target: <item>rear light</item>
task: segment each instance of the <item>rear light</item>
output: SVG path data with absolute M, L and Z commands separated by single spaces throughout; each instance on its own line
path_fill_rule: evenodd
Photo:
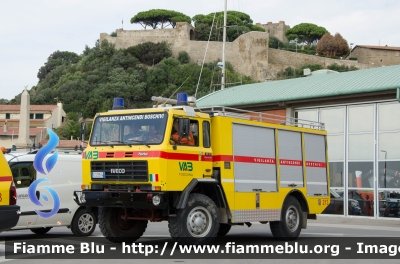
M 10 189 L 10 195 L 9 202 L 10 200 L 10 205 L 16 205 L 17 203 L 17 193 L 15 185 L 13 181 L 12 181 Z

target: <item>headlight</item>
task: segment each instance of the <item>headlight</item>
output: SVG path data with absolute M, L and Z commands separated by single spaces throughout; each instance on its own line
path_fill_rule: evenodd
M 76 193 L 79 203 L 84 203 L 86 202 L 85 198 L 85 194 L 82 192 L 76 192 Z
M 359 207 L 359 202 L 357 201 L 351 201 L 351 206 L 354 207 Z
M 158 206 L 160 204 L 161 200 L 160 196 L 158 195 L 154 195 L 152 198 L 153 205 Z

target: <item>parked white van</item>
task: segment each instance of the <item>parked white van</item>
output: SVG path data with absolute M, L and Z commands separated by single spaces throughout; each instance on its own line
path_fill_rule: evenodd
M 96 227 L 97 219 L 97 213 L 96 208 L 90 212 L 86 212 L 86 208 L 78 206 L 73 199 L 73 192 L 81 188 L 82 169 L 81 162 L 81 154 L 58 154 L 57 161 L 52 169 L 46 174 L 42 174 L 35 170 L 34 161 L 36 155 L 36 151 L 28 153 L 11 152 L 5 155 L 12 172 L 14 183 L 17 189 L 17 203 L 20 207 L 20 217 L 17 225 L 11 230 L 28 229 L 37 234 L 44 234 L 54 227 L 62 226 L 66 226 L 71 229 L 72 233 L 77 236 L 88 236 L 92 234 Z M 29 195 L 29 188 L 32 195 L 37 197 L 31 198 Z M 46 156 L 47 160 L 52 154 Z

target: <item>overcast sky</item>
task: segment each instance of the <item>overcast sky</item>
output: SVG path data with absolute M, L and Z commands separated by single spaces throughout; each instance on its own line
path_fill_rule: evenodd
M 116 29 L 122 27 L 127 30 L 140 29 L 140 26 L 130 24 L 130 19 L 139 12 L 151 9 L 168 9 L 181 12 L 191 17 L 197 14 L 209 14 L 223 9 L 223 0 L 185 0 L 153 1 L 131 0 L 2 0 L 0 12 L 0 98 L 11 99 L 23 90 L 27 84 L 29 90 L 38 83 L 37 72 L 43 66 L 50 54 L 57 50 L 74 52 L 80 55 L 86 46 L 93 47 L 102 32 L 110 33 Z M 400 46 L 400 0 L 318 0 L 228 0 L 228 10 L 235 10 L 249 14 L 255 23 L 259 22 L 263 24 L 270 21 L 276 23 L 282 20 L 291 27 L 304 22 L 313 23 L 324 27 L 332 34 L 338 32 L 350 43 L 361 45 L 377 45 Z

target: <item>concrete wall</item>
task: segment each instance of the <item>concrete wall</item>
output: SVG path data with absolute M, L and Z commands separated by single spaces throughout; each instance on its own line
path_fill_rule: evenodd
M 236 71 L 253 78 L 257 80 L 262 80 L 268 68 L 268 34 L 263 32 L 249 32 L 238 37 L 235 41 L 226 43 L 225 59 L 231 63 Z M 186 46 L 181 46 L 174 52 L 179 52 L 179 50 L 185 50 L 189 53 L 191 60 L 200 64 L 202 63 L 206 48 L 207 42 L 205 41 L 191 41 L 186 43 Z M 209 45 L 206 57 L 206 62 L 217 60 L 222 58 L 222 42 L 210 42 Z
M 372 66 L 384 66 L 395 65 L 400 64 L 400 50 L 387 50 L 371 49 L 369 48 L 356 46 L 353 50 L 351 54 L 351 57 L 356 57 L 359 62 L 361 63 L 368 64 Z
M 126 48 L 147 42 L 152 42 L 156 43 L 164 41 L 168 42 L 174 46 L 178 46 L 182 44 L 181 42 L 185 42 L 189 41 L 193 39 L 194 33 L 194 27 L 187 23 L 178 22 L 175 28 L 158 29 L 144 30 L 129 30 L 117 29 L 116 31 L 117 37 L 112 37 L 106 33 L 100 33 L 100 44 L 104 39 L 111 43 L 115 44 L 116 49 Z
M 13 144 L 14 145 L 17 145 L 18 139 L 18 134 L 17 134 L 13 136 L 4 135 L 0 135 L 0 147 L 11 148 Z M 46 129 L 45 132 L 39 134 L 34 136 L 31 135 L 29 136 L 28 145 L 30 147 L 35 143 L 36 148 L 38 148 L 39 142 L 46 138 L 47 134 L 47 133 Z
M 363 64 L 356 61 L 346 60 L 341 60 L 322 57 L 318 56 L 299 53 L 282 50 L 274 49 L 270 48 L 268 52 L 269 72 L 265 79 L 274 79 L 274 78 L 278 72 L 283 70 L 288 67 L 299 68 L 306 64 L 320 64 L 325 68 L 335 63 L 341 65 L 349 66 L 354 66 L 360 69 L 365 69 L 370 68 L 375 66 L 373 65 Z
M 175 29 L 165 29 L 143 30 L 133 30 L 129 31 L 121 29 L 116 30 L 117 37 L 112 37 L 106 33 L 100 33 L 100 42 L 106 40 L 111 43 L 114 44 L 117 49 L 126 48 L 140 44 L 146 42 L 156 42 L 154 43 L 165 41 L 172 44 L 175 40 Z

